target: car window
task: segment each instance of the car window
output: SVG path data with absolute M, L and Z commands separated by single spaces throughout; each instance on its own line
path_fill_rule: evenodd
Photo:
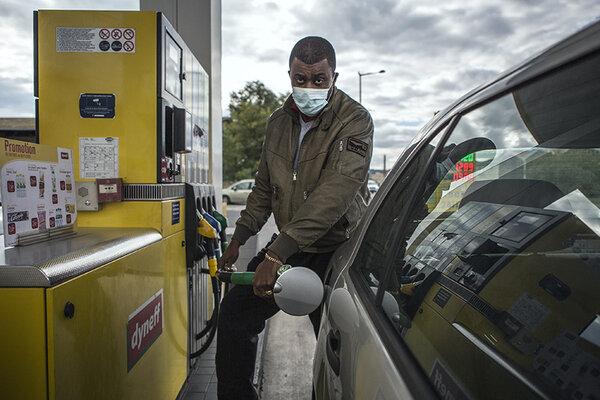
M 233 189 L 238 190 L 246 190 L 250 189 L 250 182 L 241 182 L 234 186 Z
M 596 55 L 571 65 L 501 97 L 463 116 L 431 165 L 423 166 L 433 148 L 427 146 L 414 160 L 383 201 L 367 231 L 354 264 L 370 287 L 380 289 L 380 307 L 440 394 L 457 398 L 596 398 L 600 389 L 600 188 L 600 57 Z M 428 168 L 425 184 L 419 187 L 410 169 Z M 392 235 L 404 212 L 410 213 L 403 230 L 397 235 Z M 415 206 L 406 212 L 409 196 L 417 191 Z M 385 259 L 389 253 L 398 255 L 392 260 Z

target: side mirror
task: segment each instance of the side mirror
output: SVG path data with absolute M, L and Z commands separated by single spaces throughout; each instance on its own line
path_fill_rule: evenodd
M 233 192 L 234 191 L 237 191 L 238 190 L 237 186 L 236 186 L 232 187 Z
M 273 289 L 275 302 L 282 310 L 288 314 L 296 316 L 308 315 L 319 307 L 322 301 L 324 292 L 322 282 L 318 275 L 313 271 L 304 267 L 294 267 L 284 272 L 277 280 Z

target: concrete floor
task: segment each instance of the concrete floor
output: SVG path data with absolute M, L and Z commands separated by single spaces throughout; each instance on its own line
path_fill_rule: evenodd
M 306 317 L 296 317 L 280 312 L 269 321 L 269 331 L 267 336 L 263 359 L 263 368 L 261 392 L 261 400 L 311 400 L 312 390 L 312 363 L 316 341 L 310 320 Z

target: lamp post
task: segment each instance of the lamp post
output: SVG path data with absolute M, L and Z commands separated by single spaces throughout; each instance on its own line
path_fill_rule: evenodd
M 381 74 L 386 72 L 386 71 L 382 69 L 382 70 L 375 72 L 368 72 L 362 73 L 359 71 L 358 70 L 359 82 L 359 103 L 362 103 L 362 77 L 364 76 L 377 74 Z

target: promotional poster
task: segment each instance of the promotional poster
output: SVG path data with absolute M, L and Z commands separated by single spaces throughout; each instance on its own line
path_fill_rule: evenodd
M 1 172 L 3 225 L 5 246 L 13 246 L 18 244 L 18 236 L 32 232 L 41 231 L 74 224 L 77 215 L 75 207 L 75 185 L 73 167 L 72 150 L 7 139 L 2 139 L 1 143 L 0 160 Z

